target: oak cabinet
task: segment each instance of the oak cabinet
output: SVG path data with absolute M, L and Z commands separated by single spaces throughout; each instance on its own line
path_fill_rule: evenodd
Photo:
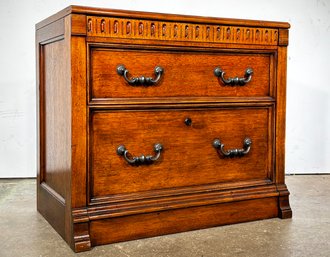
M 36 25 L 38 108 L 38 168 L 37 201 L 38 210 L 77 253 L 97 245 L 215 226 L 276 217 L 290 218 L 292 214 L 288 199 L 289 194 L 284 179 L 286 68 L 289 23 L 184 16 L 71 6 Z

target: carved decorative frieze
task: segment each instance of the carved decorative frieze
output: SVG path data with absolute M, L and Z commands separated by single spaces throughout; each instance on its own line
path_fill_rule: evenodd
M 182 23 L 166 21 L 159 21 L 115 18 L 107 17 L 99 17 L 89 16 L 87 19 L 87 35 L 90 36 L 116 38 L 140 39 L 149 40 L 162 40 L 200 42 L 210 42 L 242 44 L 278 45 L 278 29 L 262 28 L 255 27 L 231 26 L 209 24 Z

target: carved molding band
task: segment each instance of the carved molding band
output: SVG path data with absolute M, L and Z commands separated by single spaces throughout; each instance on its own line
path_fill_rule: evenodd
M 131 19 L 88 16 L 87 19 L 87 35 L 91 36 L 117 38 L 138 39 L 182 41 L 197 42 L 233 43 L 238 44 L 253 44 L 274 45 L 278 45 L 278 30 L 276 29 L 248 27 L 230 26 L 186 23 L 181 23 L 165 21 L 164 22 L 158 21 Z

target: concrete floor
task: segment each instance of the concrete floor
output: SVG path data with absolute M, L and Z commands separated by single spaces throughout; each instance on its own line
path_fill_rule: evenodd
M 261 257 L 312 256 L 330 256 L 330 175 L 303 175 L 299 176 L 288 176 L 286 179 L 288 187 L 291 193 L 291 206 L 293 210 L 293 219 L 283 220 L 273 219 L 226 226 L 146 239 L 95 247 L 91 251 L 78 254 L 74 253 L 61 238 L 36 210 L 35 179 L 0 180 L 0 257 L 41 257 L 98 256 L 131 257 L 135 256 L 148 257 L 177 256 L 201 257 L 228 256 Z

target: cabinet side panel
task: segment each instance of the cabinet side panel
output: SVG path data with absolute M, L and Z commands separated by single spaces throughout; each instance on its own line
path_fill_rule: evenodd
M 39 118 L 38 127 L 38 181 L 37 188 L 38 192 L 37 203 L 38 210 L 65 240 L 68 241 L 70 237 L 67 233 L 70 229 L 71 220 L 66 215 L 68 206 L 70 206 L 70 184 L 71 162 L 71 94 L 70 57 L 68 26 L 64 26 L 64 20 L 60 20 L 55 23 L 62 26 L 57 26 L 51 24 L 36 31 L 37 49 L 37 72 L 38 102 L 38 114 Z M 59 29 L 54 30 L 54 26 Z
M 45 159 L 44 182 L 61 196 L 65 199 L 66 192 L 65 173 L 70 172 L 71 166 L 71 107 L 70 90 L 66 82 L 67 78 L 66 69 L 67 61 L 63 61 L 67 58 L 65 48 L 65 40 L 61 40 L 43 46 L 44 66 L 44 77 L 45 125 Z

